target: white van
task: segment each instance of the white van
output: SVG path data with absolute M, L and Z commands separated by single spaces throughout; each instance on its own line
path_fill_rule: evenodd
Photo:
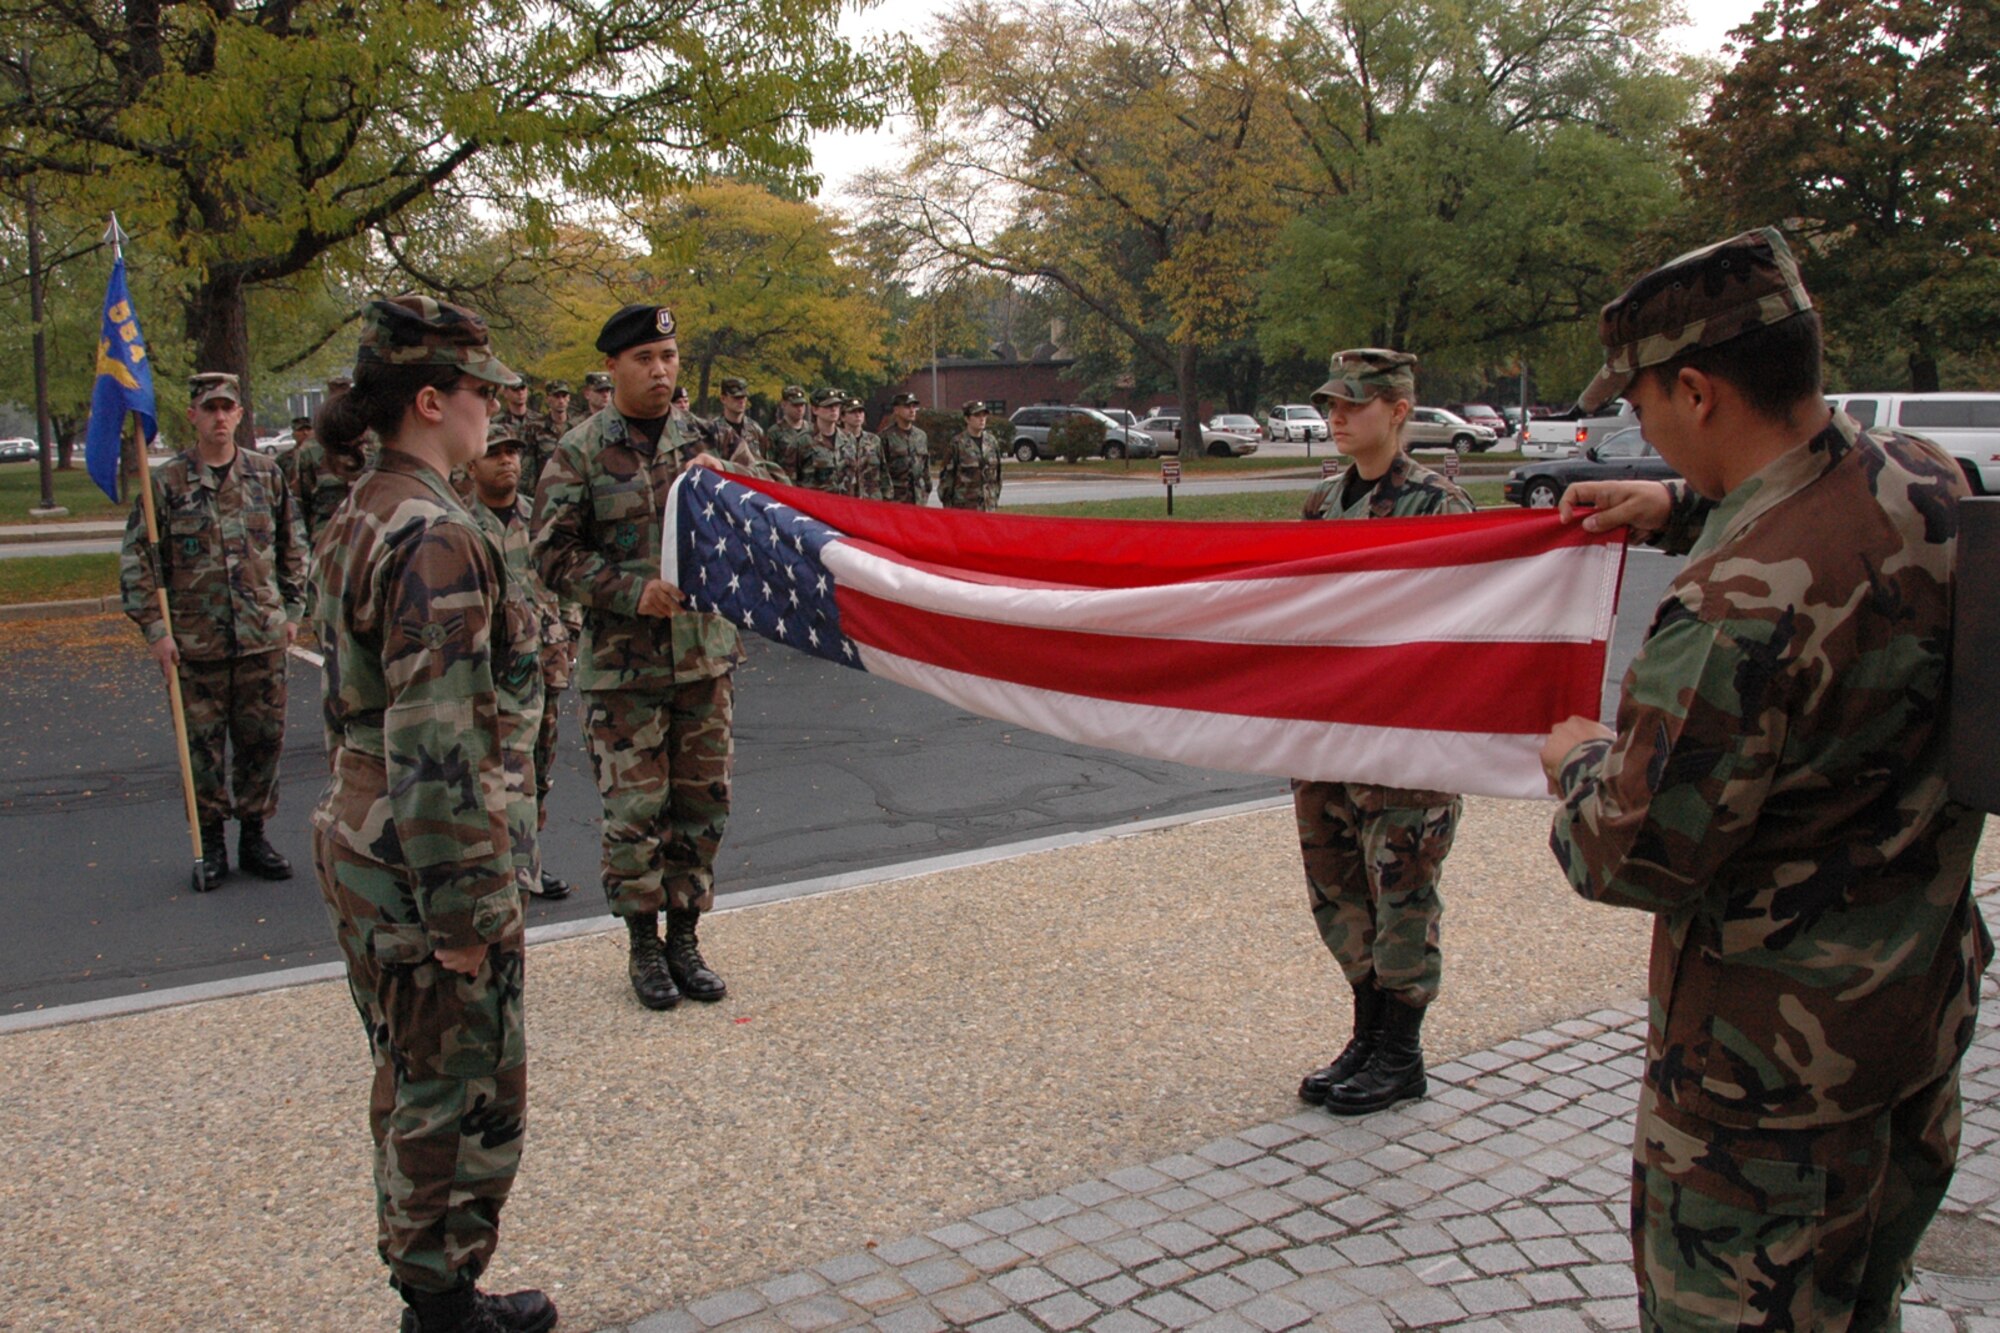
M 1957 393 L 1849 393 L 1828 395 L 1828 401 L 1855 418 L 1863 428 L 1892 428 L 1928 438 L 1957 457 L 1975 494 L 2000 495 L 2000 393 L 1961 392 Z

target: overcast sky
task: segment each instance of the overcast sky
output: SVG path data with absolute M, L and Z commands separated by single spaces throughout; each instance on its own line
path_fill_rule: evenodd
M 877 132 L 816 135 L 814 146 L 816 164 L 826 180 L 821 199 L 830 206 L 840 207 L 845 184 L 867 168 L 901 160 L 895 126 Z M 1759 6 L 1761 0 L 1680 0 L 1691 21 L 1675 34 L 1683 47 L 1691 52 L 1718 53 L 1725 34 L 1746 20 Z M 920 43 L 925 40 L 933 16 L 947 8 L 950 0 L 887 0 L 862 14 L 847 13 L 841 28 L 851 38 L 884 32 L 904 31 Z

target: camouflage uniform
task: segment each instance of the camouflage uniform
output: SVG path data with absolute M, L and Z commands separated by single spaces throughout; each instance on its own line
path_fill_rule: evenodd
M 928 499 L 932 487 L 931 464 L 926 433 L 914 424 L 905 432 L 892 424 L 883 431 L 881 438 L 886 461 L 887 489 L 885 499 L 920 505 Z
M 553 785 L 553 767 L 558 737 L 558 697 L 567 687 L 571 668 L 569 633 L 557 600 L 545 587 L 531 557 L 532 514 L 526 495 L 517 495 L 514 505 L 501 512 L 476 501 L 467 508 L 501 553 L 509 576 L 508 595 L 525 602 L 536 623 L 541 686 L 536 703 L 537 726 L 533 750 L 534 828 L 542 828 L 548 795 Z M 523 888 L 536 892 L 540 869 L 538 864 L 524 868 Z
M 390 449 L 361 481 L 324 536 L 318 576 L 332 778 L 313 815 L 315 865 L 375 1065 L 369 1122 L 376 1146 L 378 1248 L 396 1286 L 412 1303 L 476 1279 L 488 1264 L 520 1157 L 526 1112 L 521 866 L 534 857 L 532 755 L 541 688 L 536 615 L 510 591 L 506 562 L 443 478 L 409 455 Z M 478 317 L 424 297 L 371 304 L 362 359 L 450 358 L 481 379 L 512 374 L 489 354 Z M 435 950 L 487 945 L 484 961 L 471 977 L 443 968 Z M 391 304 L 403 312 L 400 320 L 376 313 Z
M 528 411 L 515 415 L 501 409 L 492 419 L 493 427 L 523 442 L 520 490 L 531 498 L 536 492 L 540 474 L 559 437 L 550 429 L 546 420 L 540 413 Z
M 1993 950 L 1969 890 L 1981 818 L 1946 795 L 1944 710 L 1961 470 L 1928 441 L 1862 430 L 1838 413 L 1827 426 L 1712 504 L 1676 482 L 1671 520 L 1656 544 L 1691 557 L 1664 597 L 1624 682 L 1614 739 L 1584 741 L 1562 758 L 1552 850 L 1583 897 L 1654 914 L 1648 1045 L 1635 1148 L 1632 1222 L 1644 1327 L 1893 1328 L 1912 1255 L 1951 1178 L 1959 1132 L 1958 1063 L 1974 1029 L 1980 978 Z M 1589 392 L 1603 402 L 1638 370 L 1811 308 L 1788 249 L 1768 230 L 1692 253 L 1645 277 L 1603 313 L 1608 366 Z
M 635 433 L 615 408 L 598 414 L 564 436 L 544 474 L 532 550 L 546 586 L 583 604 L 584 625 L 576 672 L 595 777 L 603 800 L 603 880 L 613 914 L 627 916 L 669 908 L 707 910 L 713 902 L 713 861 L 728 819 L 732 749 L 733 669 L 743 656 L 736 628 L 718 615 L 685 611 L 665 618 L 639 616 L 637 607 L 645 582 L 659 577 L 662 514 L 667 492 L 694 444 L 669 417 L 657 448 Z M 767 464 L 747 468 L 769 476 Z
M 882 441 L 874 433 L 863 430 L 855 433 L 839 432 L 835 435 L 836 477 L 831 490 L 839 494 L 874 500 L 884 499 L 885 462 Z
M 1424 1007 L 1435 997 L 1441 976 L 1439 880 L 1463 810 L 1462 798 L 1445 792 L 1400 789 L 1369 784 L 1294 780 L 1294 800 L 1311 910 L 1320 935 L 1352 987 L 1373 986 L 1413 1007 Z M 1304 504 L 1303 519 L 1362 519 L 1473 512 L 1474 505 L 1458 486 L 1400 452 L 1372 491 L 1349 507 L 1339 506 L 1345 471 L 1321 482 Z
M 987 431 L 976 435 L 962 429 L 948 443 L 937 459 L 937 485 L 940 502 L 944 507 L 990 511 L 998 507 L 1001 487 L 1001 455 L 998 441 Z
M 359 469 L 351 469 L 330 457 L 317 439 L 293 451 L 298 456 L 292 472 L 295 495 L 309 548 L 317 546 L 320 536 L 361 475 L 374 466 L 379 453 L 379 445 L 370 437 L 364 449 L 364 461 Z
M 166 636 L 155 591 L 164 577 L 179 667 L 199 821 L 207 843 L 230 817 L 259 823 L 276 812 L 286 701 L 285 628 L 304 616 L 306 538 L 276 461 L 242 448 L 220 476 L 189 449 L 152 469 L 151 481 L 161 542 L 156 550 L 147 541 L 143 511 L 136 502 L 126 528 L 120 565 L 123 608 L 152 644 Z

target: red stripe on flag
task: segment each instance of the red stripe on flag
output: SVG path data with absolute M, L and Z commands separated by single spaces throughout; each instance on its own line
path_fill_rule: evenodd
M 1541 735 L 1552 717 L 1596 716 L 1606 645 L 1417 643 L 1368 648 L 1243 645 L 1091 634 L 1007 625 L 913 609 L 842 586 L 836 589 L 843 633 L 866 646 L 940 667 L 1038 689 L 1136 704 L 1249 717 L 1271 717 L 1438 731 Z M 1374 527 L 1380 521 L 1329 526 Z
M 1334 571 L 1453 566 L 1526 556 L 1561 547 L 1603 545 L 1622 540 L 1624 532 L 1588 533 L 1578 524 L 1563 525 L 1553 512 L 1516 509 L 1366 522 L 1192 523 L 1167 520 L 1075 520 L 1041 516 L 939 510 L 861 500 L 734 475 L 727 482 L 761 491 L 905 563 L 1008 584 L 1023 580 L 1025 562 L 1034 581 L 1055 586 L 1115 588 Z

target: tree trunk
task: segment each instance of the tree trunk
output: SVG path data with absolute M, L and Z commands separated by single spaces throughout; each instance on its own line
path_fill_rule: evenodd
M 1940 390 L 1940 377 L 1937 359 L 1928 339 L 1921 336 L 1908 355 L 1908 365 L 1912 393 L 1934 393 Z
M 244 410 L 235 438 L 239 448 L 252 449 L 256 441 L 254 399 L 248 342 L 246 289 L 238 278 L 210 276 L 194 290 L 186 309 L 187 334 L 194 353 L 193 373 L 229 373 L 238 375 Z M 156 380 L 160 372 L 157 362 L 154 368 Z
M 1180 456 L 1184 468 L 1204 457 L 1200 427 L 1197 376 L 1199 365 L 1199 344 L 1191 339 L 1180 344 L 1176 378 L 1178 399 L 1181 411 L 1181 447 Z
M 78 424 L 74 417 L 55 413 L 52 417 L 55 433 L 57 465 L 57 471 L 67 471 L 73 468 L 74 437 L 76 433 Z

